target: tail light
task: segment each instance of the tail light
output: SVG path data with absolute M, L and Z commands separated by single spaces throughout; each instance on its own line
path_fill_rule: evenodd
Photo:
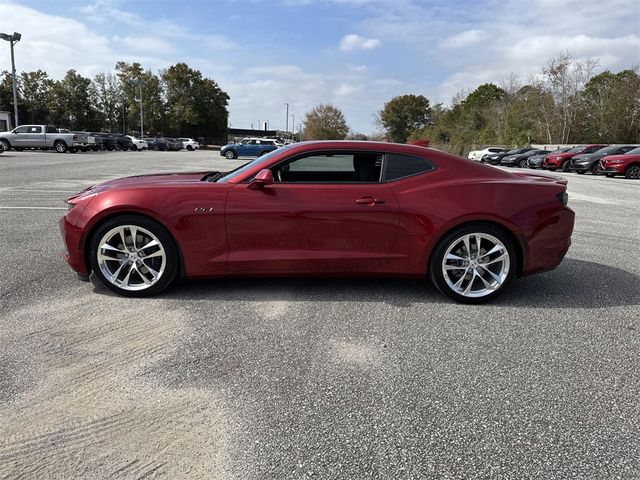
M 564 205 L 562 206 L 567 206 L 568 202 L 568 194 L 565 189 L 562 191 L 557 194 L 557 195 L 558 200 Z

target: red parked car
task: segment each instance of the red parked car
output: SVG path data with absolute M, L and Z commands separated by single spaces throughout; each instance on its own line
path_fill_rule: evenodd
M 608 145 L 606 144 L 591 144 L 587 145 L 582 145 L 576 146 L 566 152 L 548 155 L 543 162 L 542 167 L 554 171 L 560 169 L 565 172 L 570 171 L 570 164 L 569 160 L 575 156 L 583 154 L 590 154 Z
M 631 179 L 636 179 L 640 178 L 640 146 L 624 154 L 618 155 L 613 155 L 603 158 L 600 162 L 600 168 L 599 173 L 612 177 L 616 175 L 625 175 L 626 178 Z
M 178 277 L 353 275 L 423 278 L 428 276 L 442 292 L 461 302 L 478 303 L 499 295 L 515 277 L 553 269 L 561 262 L 570 245 L 575 213 L 567 207 L 566 180 L 529 173 L 510 173 L 429 148 L 378 142 L 327 141 L 299 143 L 281 148 L 230 172 L 173 173 L 123 178 L 96 185 L 68 199 L 69 211 L 60 221 L 68 262 L 85 280 L 92 271 L 105 286 L 128 297 L 158 294 Z

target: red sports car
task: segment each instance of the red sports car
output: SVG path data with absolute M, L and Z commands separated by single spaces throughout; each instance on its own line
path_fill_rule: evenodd
M 171 173 L 122 178 L 96 185 L 68 199 L 69 211 L 60 221 L 68 264 L 85 279 L 92 271 L 105 286 L 123 295 L 140 296 L 158 293 L 179 277 L 330 275 L 391 276 L 417 278 L 429 277 L 440 291 L 460 302 L 477 303 L 496 297 L 517 276 L 553 269 L 561 262 L 570 245 L 575 213 L 567 207 L 566 180 L 529 173 L 510 173 L 429 148 L 376 142 L 327 141 L 300 143 L 281 148 L 229 172 Z

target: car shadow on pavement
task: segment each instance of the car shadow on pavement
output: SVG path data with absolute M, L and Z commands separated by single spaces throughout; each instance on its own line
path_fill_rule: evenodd
M 516 280 L 510 287 L 496 302 L 502 304 L 516 306 L 544 308 L 605 308 L 619 306 L 634 306 L 640 304 L 640 276 L 619 268 L 588 261 L 566 258 L 554 271 L 525 277 Z
M 306 301 L 337 302 L 378 302 L 400 307 L 407 307 L 417 303 L 424 304 L 449 303 L 448 299 L 442 295 L 427 281 L 385 278 L 255 278 L 225 278 L 182 281 L 157 297 L 163 299 L 213 301 L 277 301 L 302 302 Z M 639 304 L 640 290 L 640 276 L 618 268 L 582 260 L 566 258 L 558 268 L 550 272 L 516 279 L 505 293 L 489 305 L 498 306 L 516 306 L 540 308 L 603 308 L 619 306 L 634 306 Z M 105 288 L 92 276 L 95 293 L 115 295 Z

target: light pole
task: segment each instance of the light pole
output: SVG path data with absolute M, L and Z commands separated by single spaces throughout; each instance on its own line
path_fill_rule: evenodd
M 289 115 L 292 117 L 292 136 L 294 139 L 295 141 L 295 115 L 293 114 Z
M 289 103 L 284 103 L 285 106 L 286 104 L 286 125 L 285 130 L 288 134 L 288 129 L 289 111 Z
M 15 71 L 14 50 L 14 46 L 21 38 L 21 34 L 15 31 L 12 36 L 4 33 L 0 33 L 0 38 L 10 42 L 12 71 L 13 96 L 14 110 L 14 119 L 15 123 L 14 127 L 19 127 L 18 108 L 17 98 L 16 75 Z
M 134 85 L 140 86 L 139 87 L 139 92 L 140 114 L 140 139 L 142 139 L 144 135 L 143 132 L 143 112 L 142 91 L 142 83 L 141 79 L 136 79 L 138 80 L 134 80 Z

